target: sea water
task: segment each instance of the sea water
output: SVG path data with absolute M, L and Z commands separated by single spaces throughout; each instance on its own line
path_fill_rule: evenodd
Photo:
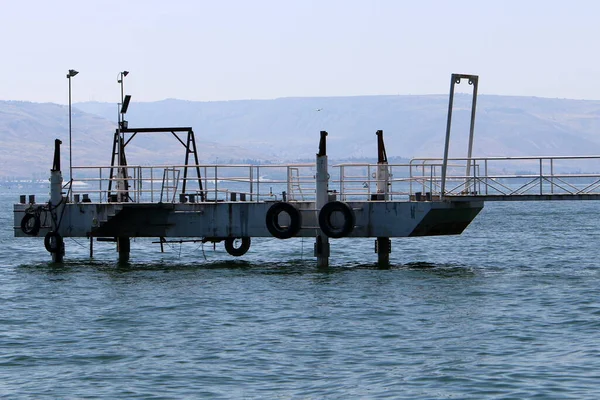
M 40 238 L 13 238 L 12 204 L 18 200 L 19 189 L 2 188 L 0 203 L 0 396 L 7 398 L 127 398 L 154 399 L 184 398 L 417 399 L 455 398 L 460 399 L 593 399 L 600 398 L 600 264 L 597 257 L 600 240 L 600 202 L 589 201 L 489 203 L 461 236 L 392 239 L 391 268 L 377 269 L 373 239 L 332 239 L 331 266 L 326 272 L 316 269 L 312 240 L 254 238 L 249 252 L 242 258 L 228 256 L 221 244 L 169 243 L 164 252 L 150 239 L 132 241 L 130 262 L 120 264 L 113 243 L 94 243 L 94 259 L 89 259 L 89 242 L 84 239 L 66 239 L 65 264 L 52 264 Z

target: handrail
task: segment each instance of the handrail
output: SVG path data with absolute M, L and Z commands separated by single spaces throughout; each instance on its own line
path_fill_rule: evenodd
M 425 194 L 437 198 L 459 196 L 503 195 L 507 196 L 525 194 L 600 194 L 600 156 L 521 156 L 454 158 L 448 159 L 445 193 L 442 194 L 441 158 L 414 158 L 407 163 L 385 164 L 386 200 L 413 200 Z M 258 165 L 240 164 L 200 164 L 202 188 L 194 187 L 197 177 L 176 178 L 177 182 L 187 181 L 186 193 L 181 193 L 181 186 L 172 182 L 169 187 L 169 198 L 173 201 L 198 201 L 196 195 L 203 194 L 208 201 L 262 201 L 267 200 L 314 201 L 316 194 L 316 164 L 304 163 Z M 107 197 L 108 182 L 128 181 L 129 189 L 110 190 L 114 194 L 127 194 L 132 202 L 159 202 L 164 170 L 175 171 L 183 169 L 186 165 L 166 165 L 150 166 L 135 165 L 126 167 L 128 178 L 109 177 L 111 166 L 74 166 L 73 194 L 93 194 L 98 202 L 115 201 Z M 359 200 L 380 200 L 380 196 L 371 196 L 384 186 L 378 175 L 382 165 L 369 163 L 341 163 L 330 166 L 329 191 L 342 201 Z M 467 174 L 466 160 L 469 166 Z

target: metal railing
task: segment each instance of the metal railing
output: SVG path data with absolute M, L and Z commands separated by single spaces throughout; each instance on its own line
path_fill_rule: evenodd
M 567 195 L 600 194 L 600 156 L 514 157 L 457 158 L 449 159 L 445 187 L 445 193 L 441 193 L 443 160 L 439 158 L 416 158 L 405 164 L 390 164 L 385 166 L 366 163 L 347 163 L 329 166 L 329 191 L 342 201 L 403 201 L 460 196 L 483 196 L 498 195 L 505 196 L 562 194 Z M 181 178 L 180 173 L 185 166 L 126 166 L 128 190 L 120 189 L 125 186 L 116 184 L 126 178 L 109 177 L 110 167 L 74 167 L 73 193 L 77 199 L 84 194 L 92 201 L 101 203 L 114 200 L 114 194 L 126 194 L 130 202 L 197 202 L 202 198 L 208 202 L 231 201 L 249 201 L 256 202 L 274 200 L 297 201 L 314 201 L 316 196 L 316 164 L 254 165 L 227 165 L 212 164 L 198 166 L 201 174 L 200 180 L 194 175 Z M 112 180 L 111 200 L 108 196 L 108 188 Z M 186 189 L 182 192 L 184 180 Z
M 449 160 L 448 171 L 444 196 L 486 196 L 551 195 L 558 194 L 565 195 L 600 194 L 600 156 L 526 156 L 521 157 L 490 157 L 456 158 Z M 440 196 L 442 159 L 436 158 L 411 159 L 411 176 L 429 188 L 432 193 Z
M 209 202 L 230 201 L 228 200 L 244 201 L 287 200 L 310 200 L 316 197 L 315 164 L 263 165 L 225 165 L 211 164 L 198 166 L 200 170 L 200 178 L 192 174 L 182 179 L 184 165 L 156 166 L 146 166 L 130 165 L 126 167 L 127 178 L 120 178 L 116 176 L 110 176 L 111 166 L 74 167 L 73 196 L 80 199 L 86 197 L 91 201 L 101 203 L 114 201 L 115 195 L 126 195 L 129 202 L 195 202 L 202 198 Z M 127 180 L 128 186 L 126 190 L 116 183 Z M 112 180 L 112 186 L 109 199 L 108 186 Z M 195 165 L 187 170 L 195 171 Z M 183 187 L 184 180 L 186 184 L 184 194 Z

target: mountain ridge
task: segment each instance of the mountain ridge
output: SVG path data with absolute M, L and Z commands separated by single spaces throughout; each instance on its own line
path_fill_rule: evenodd
M 131 102 L 126 118 L 130 127 L 191 126 L 194 130 L 202 163 L 252 161 L 284 162 L 314 157 L 318 144 L 318 131 L 328 130 L 328 151 L 331 159 L 367 158 L 376 156 L 376 129 L 384 130 L 387 153 L 390 157 L 441 157 L 443 153 L 448 105 L 447 95 L 370 95 L 366 96 L 312 97 L 285 97 L 269 100 L 238 100 L 205 102 L 171 99 L 154 102 Z M 600 101 L 562 99 L 527 96 L 478 95 L 473 156 L 497 156 L 600 155 Z M 54 137 L 63 140 L 63 164 L 68 161 L 68 106 L 51 103 L 38 103 L 22 101 L 0 101 L 0 177 L 46 175 L 51 163 Z M 116 125 L 116 104 L 97 102 L 74 103 L 72 112 L 73 165 L 109 165 L 113 135 Z M 135 138 L 128 147 L 128 161 L 132 164 L 181 164 L 185 155 L 183 147 L 175 140 L 167 140 L 159 135 Z M 456 93 L 455 97 L 450 156 L 466 156 L 471 100 L 471 94 Z

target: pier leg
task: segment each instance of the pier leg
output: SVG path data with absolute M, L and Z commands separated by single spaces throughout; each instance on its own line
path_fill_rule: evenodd
M 317 259 L 317 267 L 320 269 L 325 269 L 329 267 L 329 257 L 330 253 L 329 242 L 329 238 L 324 235 L 317 235 L 314 248 L 314 254 Z
M 377 139 L 378 155 L 378 165 L 376 173 L 377 185 L 377 200 L 383 200 L 388 201 L 390 197 L 389 188 L 389 182 L 390 176 L 382 129 L 376 132 Z M 389 268 L 389 255 L 391 251 L 391 242 L 389 237 L 377 237 L 375 243 L 375 251 L 378 255 L 378 266 L 381 268 Z
M 63 244 L 62 242 L 60 250 L 54 253 L 51 253 L 52 261 L 54 263 L 62 263 L 64 258 L 65 253 L 65 249 L 64 242 Z
M 389 267 L 389 255 L 391 251 L 391 242 L 389 237 L 377 237 L 375 244 L 375 251 L 378 256 L 378 267 L 385 268 Z
M 63 181 L 60 164 L 60 146 L 62 142 L 58 139 L 55 140 L 54 160 L 50 175 L 50 203 L 54 208 L 55 215 L 61 215 L 63 208 L 65 207 L 62 192 Z M 60 248 L 55 252 L 51 253 L 52 262 L 59 263 L 63 261 L 65 250 L 64 242 L 61 240 Z M 53 232 L 58 233 L 59 231 L 59 227 L 56 218 L 53 218 L 51 224 Z
M 129 260 L 130 248 L 130 238 L 128 237 L 118 237 L 117 240 L 117 250 L 119 254 L 119 261 L 127 261 Z
M 90 258 L 93 258 L 93 237 L 91 237 L 89 238 L 90 242 Z
M 316 158 L 316 220 L 318 221 L 319 212 L 324 205 L 328 203 L 328 183 L 329 179 L 328 170 L 328 160 L 326 152 L 326 141 L 327 131 L 321 131 L 320 135 L 319 152 Z M 330 251 L 329 246 L 329 238 L 322 233 L 320 229 L 317 228 L 314 254 L 317 259 L 317 267 L 321 269 L 324 268 L 328 268 Z

